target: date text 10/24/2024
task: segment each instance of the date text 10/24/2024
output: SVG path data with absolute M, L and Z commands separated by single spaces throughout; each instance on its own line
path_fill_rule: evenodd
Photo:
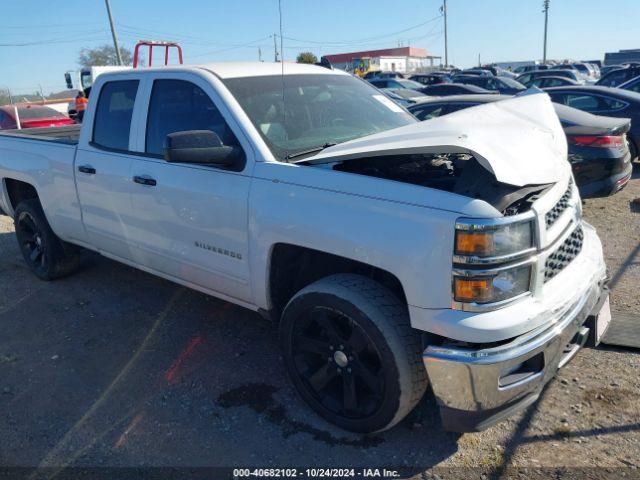
M 290 468 L 270 468 L 264 469 L 259 468 L 255 469 L 233 469 L 233 479 L 248 478 L 347 478 L 398 478 L 401 474 L 396 470 L 381 468 L 363 468 L 359 469 L 347 468 L 308 468 L 304 469 Z

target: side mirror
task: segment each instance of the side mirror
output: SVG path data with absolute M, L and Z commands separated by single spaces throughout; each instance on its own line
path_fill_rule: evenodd
M 67 72 L 66 74 L 65 72 L 65 77 L 66 85 L 68 89 L 72 89 L 74 88 L 73 85 L 71 74 Z
M 221 166 L 233 166 L 238 164 L 244 155 L 240 147 L 225 146 L 218 135 L 214 132 L 209 130 L 191 130 L 168 134 L 165 140 L 164 156 L 166 161 L 174 163 L 182 163 L 213 164 Z

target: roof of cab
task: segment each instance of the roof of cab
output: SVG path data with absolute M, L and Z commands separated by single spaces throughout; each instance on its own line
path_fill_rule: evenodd
M 135 70 L 131 68 L 105 73 L 99 77 L 108 77 L 128 75 L 134 73 L 168 71 L 203 70 L 209 71 L 222 79 L 244 77 L 275 76 L 284 73 L 285 75 L 304 74 L 350 75 L 349 73 L 336 69 L 334 70 L 314 65 L 306 64 L 289 63 L 263 62 L 216 62 L 218 63 L 173 65 L 148 67 L 142 67 Z
M 198 67 L 208 70 L 222 78 L 250 77 L 280 75 L 284 72 L 285 75 L 298 74 L 332 74 L 349 75 L 345 72 L 340 70 L 333 70 L 318 66 L 307 64 L 271 62 L 220 62 L 200 65 Z

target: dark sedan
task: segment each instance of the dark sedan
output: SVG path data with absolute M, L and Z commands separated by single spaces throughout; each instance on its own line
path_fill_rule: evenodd
M 551 97 L 554 102 L 569 106 L 593 114 L 611 117 L 631 118 L 631 129 L 628 134 L 629 143 L 632 159 L 636 159 L 640 151 L 640 94 L 632 91 L 598 86 L 572 86 L 570 87 L 553 87 L 545 90 Z
M 477 76 L 460 74 L 455 76 L 451 79 L 454 83 L 458 83 L 477 86 L 489 90 L 496 91 L 503 94 L 510 94 L 514 95 L 527 89 L 525 86 L 515 80 L 509 78 L 490 76 Z
M 613 70 L 608 72 L 599 79 L 595 85 L 609 87 L 616 87 L 632 79 L 640 74 L 640 66 L 632 65 L 627 67 Z
M 575 179 L 583 198 L 612 195 L 624 187 L 631 177 L 632 169 L 629 150 L 624 135 L 629 129 L 630 119 L 614 119 L 590 114 L 563 105 L 553 104 L 567 137 L 569 152 L 568 159 L 571 164 Z M 420 120 L 427 120 L 481 104 L 497 101 L 512 97 L 505 95 L 461 95 L 444 98 L 423 100 L 407 109 Z
M 566 78 L 554 76 L 541 76 L 533 79 L 530 86 L 535 86 L 539 88 L 547 88 L 559 86 L 565 86 L 580 85 L 579 83 L 569 78 Z
M 548 70 L 534 71 L 526 73 L 517 77 L 515 80 L 529 88 L 533 83 L 533 79 L 544 76 L 553 76 L 565 78 L 568 78 L 580 84 L 585 84 L 584 80 L 578 72 L 574 70 L 560 69 L 550 69 Z
M 640 93 L 640 76 L 638 76 L 622 84 L 617 87 L 618 88 L 631 91 L 638 93 Z
M 397 89 L 411 89 L 420 91 L 422 89 L 423 85 L 417 82 L 411 80 L 407 80 L 402 78 L 372 78 L 367 81 L 378 88 Z
M 445 84 L 432 85 L 421 88 L 420 91 L 424 94 L 430 96 L 446 96 L 453 95 L 476 94 L 494 94 L 496 93 L 473 85 L 463 84 L 447 83 Z
M 409 80 L 415 81 L 420 83 L 426 86 L 430 85 L 434 85 L 444 83 L 448 83 L 451 81 L 451 77 L 445 73 L 432 73 L 428 74 L 416 74 L 409 77 Z

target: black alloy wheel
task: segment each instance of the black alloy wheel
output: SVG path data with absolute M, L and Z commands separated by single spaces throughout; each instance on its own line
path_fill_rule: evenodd
M 14 212 L 14 222 L 17 241 L 24 259 L 30 269 L 38 278 L 48 281 L 70 274 L 79 266 L 81 258 L 81 249 L 63 241 L 54 233 L 49 224 L 38 199 L 27 199 L 19 203 Z
M 16 227 L 16 233 L 24 259 L 32 270 L 43 275 L 45 274 L 48 254 L 43 232 L 38 227 L 34 218 L 29 212 L 23 211 L 19 215 Z
M 344 417 L 355 419 L 363 419 L 375 414 L 381 407 L 385 393 L 385 383 L 381 373 L 381 357 L 374 344 L 366 333 L 352 318 L 337 310 L 322 306 L 318 306 L 307 311 L 304 317 L 297 325 L 292 336 L 292 352 L 296 369 L 309 393 L 328 410 Z
M 311 408 L 328 421 L 346 430 L 362 433 L 378 432 L 391 428 L 403 419 L 422 398 L 428 383 L 422 357 L 421 336 L 411 329 L 406 305 L 391 291 L 371 278 L 351 273 L 341 273 L 322 278 L 304 287 L 291 298 L 284 309 L 279 327 L 284 363 L 294 386 L 301 397 Z

